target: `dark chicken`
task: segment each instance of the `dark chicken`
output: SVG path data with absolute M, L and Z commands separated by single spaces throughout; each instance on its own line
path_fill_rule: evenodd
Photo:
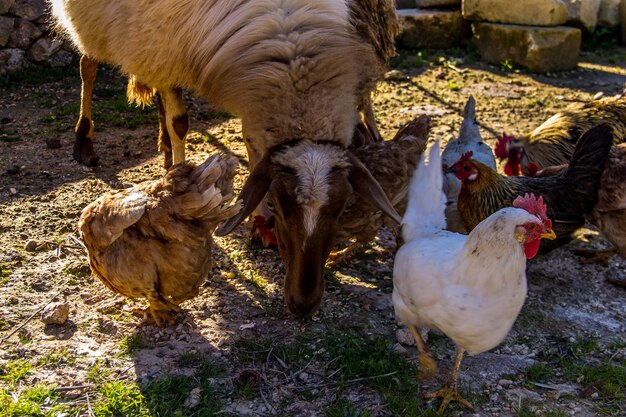
M 147 182 L 128 189 L 110 191 L 83 209 L 78 225 L 81 236 L 88 250 L 91 271 L 112 291 L 131 298 L 144 297 L 148 299 L 150 314 L 158 325 L 173 323 L 171 313 L 179 311 L 179 303 L 197 295 L 200 285 L 208 276 L 211 266 L 212 233 L 220 221 L 232 216 L 239 211 L 239 206 L 227 205 L 234 195 L 232 185 L 237 163 L 234 158 L 225 159 L 214 155 L 197 167 L 190 162 L 183 162 L 172 167 L 163 178 Z
M 452 168 L 456 175 L 463 182 L 458 201 L 458 208 L 462 219 L 468 230 L 472 230 L 481 221 L 501 208 L 510 207 L 517 196 L 531 193 L 542 196 L 549 209 L 548 215 L 552 221 L 557 238 L 551 247 L 541 247 L 544 251 L 571 241 L 571 234 L 585 223 L 584 215 L 592 210 L 598 199 L 598 191 L 600 180 L 613 140 L 611 128 L 604 123 L 587 131 L 577 144 L 568 168 L 557 175 L 543 178 L 521 177 L 510 177 L 502 175 L 480 163 L 471 159 L 471 154 L 464 155 Z

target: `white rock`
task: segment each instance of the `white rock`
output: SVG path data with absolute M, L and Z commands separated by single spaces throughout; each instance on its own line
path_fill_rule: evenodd
M 202 390 L 200 388 L 196 387 L 191 390 L 188 397 L 184 400 L 183 407 L 187 409 L 192 409 L 196 407 L 200 402 L 202 394 Z
M 59 40 L 55 40 L 47 37 L 42 37 L 35 42 L 28 50 L 26 55 L 28 59 L 32 61 L 39 62 L 43 61 L 47 59 L 61 48 L 63 44 L 63 42 Z
M 40 17 L 45 13 L 46 9 L 46 5 L 45 0 L 16 0 L 10 8 L 10 13 L 14 15 L 18 16 L 31 21 L 36 19 Z
M 601 0 L 600 10 L 598 16 L 598 25 L 605 26 L 618 26 L 620 23 L 620 0 Z
M 477 23 L 473 25 L 475 43 L 480 54 L 485 60 L 498 65 L 507 60 L 536 72 L 550 72 L 568 70 L 576 67 L 580 50 L 581 33 L 579 29 L 567 27 L 549 27 L 510 25 L 487 23 Z
M 41 32 L 37 26 L 25 19 L 18 19 L 15 25 L 15 29 L 10 36 L 6 46 L 13 48 L 27 49 L 30 46 L 31 42 L 41 36 Z
M 471 29 L 469 23 L 464 19 L 459 11 L 453 10 L 419 9 L 406 9 L 397 11 L 400 21 L 400 34 L 397 39 L 401 45 L 410 48 L 449 48 L 458 45 L 463 41 L 471 38 Z
M 403 345 L 410 346 L 416 346 L 415 341 L 411 333 L 408 328 L 404 327 L 397 329 L 395 335 L 398 342 Z
M 56 302 L 48 305 L 43 311 L 41 316 L 41 320 L 46 324 L 64 324 L 67 320 L 69 313 L 70 306 L 69 303 L 64 303 Z
M 463 16 L 468 20 L 518 24 L 526 25 L 549 26 L 555 26 L 560 25 L 566 22 L 568 14 L 566 5 L 560 0 L 531 0 L 521 1 L 499 0 L 463 0 L 462 7 Z
M 564 0 L 567 6 L 568 12 L 568 24 L 583 28 L 590 32 L 594 29 L 597 23 L 601 0 Z

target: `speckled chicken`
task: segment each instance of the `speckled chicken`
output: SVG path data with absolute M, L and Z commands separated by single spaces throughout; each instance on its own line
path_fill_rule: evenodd
M 539 170 L 541 177 L 560 172 L 556 166 L 567 164 L 582 133 L 599 122 L 607 123 L 611 127 L 613 135 L 613 146 L 602 177 L 598 193 L 598 202 L 591 213 L 587 214 L 587 219 L 599 228 L 603 235 L 614 245 L 615 249 L 600 252 L 581 249 L 575 252 L 592 260 L 608 263 L 609 257 L 617 251 L 622 257 L 626 258 L 626 89 L 621 95 L 596 99 L 584 104 L 578 104 L 554 115 L 529 134 L 518 137 L 508 136 L 499 139 L 495 152 L 498 158 L 505 160 L 505 172 L 509 175 L 523 175 L 534 176 Z
M 173 322 L 172 312 L 180 311 L 179 304 L 197 295 L 201 284 L 207 278 L 211 265 L 212 233 L 220 221 L 236 214 L 240 207 L 228 205 L 233 196 L 233 179 L 237 164 L 234 158 L 224 158 L 214 154 L 198 167 L 187 161 L 172 167 L 163 178 L 143 183 L 128 189 L 110 191 L 90 204 L 82 211 L 78 226 L 81 237 L 87 248 L 91 270 L 112 291 L 131 298 L 146 297 L 149 303 L 148 311 L 158 325 L 167 325 Z
M 549 208 L 549 216 L 553 222 L 557 238 L 554 243 L 548 246 L 544 245 L 541 250 L 550 250 L 571 240 L 571 234 L 585 223 L 585 214 L 590 212 L 597 202 L 600 180 L 612 145 L 613 137 L 610 127 L 604 123 L 585 132 L 576 147 L 569 168 L 555 176 L 538 178 L 515 176 L 511 177 L 502 175 L 471 158 L 471 154 L 464 155 L 452 168 L 463 184 L 458 199 L 458 210 L 465 225 L 470 231 L 481 221 L 499 209 L 510 206 L 516 196 L 531 193 L 543 197 Z
M 454 139 L 447 143 L 441 156 L 444 173 L 444 183 L 443 188 L 447 198 L 446 207 L 446 220 L 448 230 L 460 233 L 468 233 L 460 217 L 457 207 L 457 201 L 459 193 L 461 189 L 461 182 L 450 169 L 461 157 L 464 154 L 471 151 L 474 159 L 496 171 L 497 167 L 495 158 L 492 150 L 483 140 L 476 117 L 476 103 L 474 97 L 470 96 L 467 101 L 464 109 L 463 120 L 460 128 L 459 137 Z
M 392 140 L 371 143 L 352 149 L 353 154 L 366 166 L 372 175 L 379 183 L 398 213 L 403 213 L 407 203 L 409 183 L 421 155 L 425 149 L 429 130 L 430 119 L 425 116 L 421 116 L 402 126 Z M 377 209 L 355 194 L 348 202 L 347 207 L 339 219 L 338 242 L 351 239 L 355 242 L 339 252 L 331 253 L 330 259 L 337 263 L 345 259 L 355 250 L 375 237 L 378 231 L 385 223 L 386 217 Z

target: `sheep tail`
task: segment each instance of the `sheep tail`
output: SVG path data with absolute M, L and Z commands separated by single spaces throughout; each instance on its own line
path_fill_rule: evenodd
M 128 81 L 126 93 L 129 104 L 134 104 L 141 107 L 148 106 L 152 105 L 154 96 L 156 89 L 151 88 L 146 85 L 141 83 L 137 80 L 135 76 L 130 75 Z

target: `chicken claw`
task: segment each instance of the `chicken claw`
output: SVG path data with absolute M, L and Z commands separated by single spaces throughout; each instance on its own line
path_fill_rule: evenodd
M 149 310 L 150 315 L 156 324 L 160 327 L 169 326 L 173 325 L 176 321 L 173 316 L 174 312 L 180 311 L 180 309 L 176 310 L 163 310 L 154 308 L 150 305 Z
M 463 398 L 458 392 L 455 385 L 447 385 L 440 389 L 434 392 L 430 393 L 426 393 L 422 395 L 423 398 L 428 399 L 442 398 L 442 401 L 437 411 L 438 414 L 442 414 L 452 400 L 460 403 L 472 411 L 476 411 L 472 404 Z

